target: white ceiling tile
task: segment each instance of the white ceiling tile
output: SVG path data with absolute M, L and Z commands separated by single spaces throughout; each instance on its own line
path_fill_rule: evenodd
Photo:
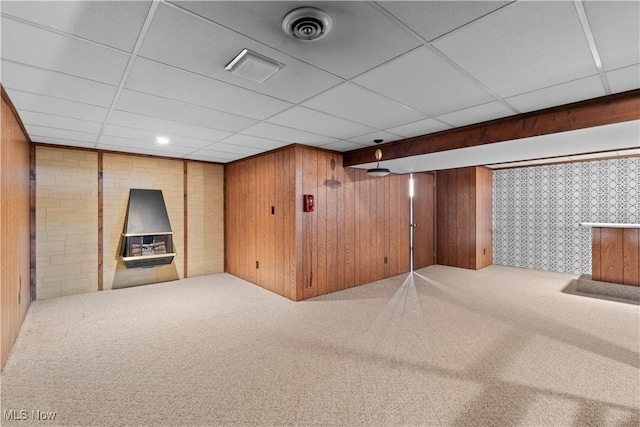
M 43 70 L 3 60 L 1 66 L 2 85 L 8 88 L 80 102 L 87 104 L 104 107 L 109 107 L 116 92 L 117 88 L 113 86 L 63 74 L 56 72 Z
M 347 79 L 351 78 L 414 48 L 420 43 L 366 2 L 350 1 L 315 2 L 291 2 L 261 1 L 259 2 L 173 2 L 180 6 L 250 37 L 327 71 Z M 282 31 L 281 24 L 283 18 L 288 12 L 302 6 L 314 6 L 323 10 L 332 17 L 333 23 L 331 31 L 323 38 L 310 43 L 297 40 L 287 35 Z
M 384 1 L 378 3 L 428 42 L 496 10 L 511 2 L 509 1 Z
M 521 112 L 527 112 L 578 101 L 606 95 L 601 81 L 599 76 L 595 75 L 581 79 L 530 92 L 508 98 L 505 100 Z
M 424 135 L 452 128 L 450 126 L 432 118 L 428 119 L 422 120 L 401 126 L 387 129 L 386 130 L 394 134 L 397 134 L 407 138 Z
M 514 114 L 511 110 L 507 109 L 502 103 L 496 101 L 486 104 L 480 105 L 439 116 L 436 118 L 457 127 L 482 122 L 508 116 Z
M 328 144 L 322 146 L 322 148 L 343 152 L 345 152 L 357 149 L 366 147 L 367 146 L 344 140 L 343 140 L 341 141 L 335 142 Z
M 526 1 L 511 4 L 457 31 L 443 37 L 434 42 L 434 46 L 500 96 L 505 97 L 546 87 L 592 75 L 597 72 L 591 53 L 573 2 L 552 1 L 546 2 L 532 2 Z
M 174 134 L 163 132 L 152 131 L 112 125 L 106 125 L 102 136 L 112 136 L 143 141 L 149 143 L 154 143 L 157 137 L 161 136 L 164 137 L 169 138 L 171 145 L 196 148 L 203 148 L 215 142 L 211 140 L 207 140 L 190 138 Z M 102 138 L 99 142 L 97 143 L 102 143 Z
M 44 127 L 42 126 L 25 124 L 25 127 L 29 135 L 32 139 L 41 142 L 46 142 L 45 138 L 54 138 L 58 140 L 65 140 L 87 142 L 94 143 L 97 138 L 97 134 L 76 131 L 56 128 Z
M 583 1 L 588 19 L 604 69 L 608 71 L 640 62 L 640 2 L 636 1 Z
M 205 127 L 163 119 L 152 117 L 121 111 L 113 111 L 109 119 L 109 124 L 117 125 L 130 128 L 141 129 L 163 134 L 178 135 L 191 138 L 212 141 L 218 141 L 232 134 L 231 133 Z
M 225 163 L 239 159 L 244 157 L 243 155 L 239 154 L 226 153 L 208 150 L 199 150 L 185 156 L 186 159 L 207 161 L 212 162 Z
M 24 20 L 123 50 L 131 52 L 133 48 L 151 5 L 151 1 L 11 1 L 2 3 L 2 13 L 20 18 Z
M 424 115 L 370 91 L 350 83 L 345 83 L 304 102 L 303 106 L 335 115 L 379 129 L 401 125 L 421 119 Z
M 397 59 L 381 66 L 354 79 L 354 82 L 406 105 L 430 115 L 437 115 L 465 107 L 491 101 L 492 97 L 478 86 L 427 48 L 420 48 Z
M 160 4 L 140 51 L 141 56 L 222 81 L 295 103 L 302 101 L 342 82 L 339 78 L 246 37 L 199 18 L 192 16 L 181 10 L 164 4 Z M 284 68 L 262 84 L 239 77 L 223 69 L 244 47 L 284 64 Z
M 99 82 L 115 85 L 119 84 L 128 61 L 129 55 L 112 49 L 38 28 L 6 18 L 2 18 L 2 57 L 5 59 L 92 80 Z
M 125 87 L 133 90 L 219 110 L 257 119 L 264 119 L 288 108 L 293 104 L 275 98 L 215 80 L 142 58 L 138 58 L 127 80 Z
M 285 142 L 288 144 L 295 143 L 318 146 L 316 145 L 329 142 L 337 142 L 338 139 L 307 132 L 301 130 L 265 122 L 261 122 L 242 131 L 242 134 L 265 138 L 278 141 Z
M 7 88 L 7 92 L 11 100 L 18 110 L 57 115 L 67 117 L 73 117 L 78 119 L 99 122 L 103 122 L 107 115 L 108 109 L 44 95 L 40 95 Z
M 240 134 L 235 134 L 223 140 L 225 144 L 233 145 L 237 145 L 246 147 L 250 147 L 262 149 L 264 151 L 266 151 L 285 146 L 290 144 L 290 143 L 251 136 L 244 135 Z
M 70 130 L 81 132 L 98 134 L 102 126 L 102 123 L 76 119 L 54 115 L 27 111 L 22 111 L 18 110 L 20 117 L 25 125 L 36 125 L 46 127 Z
M 230 162 L 231 160 L 213 156 L 214 157 L 204 154 L 191 153 L 191 154 L 184 156 L 184 159 L 198 161 L 202 161 L 212 163 L 222 163 L 222 164 Z
M 44 137 L 36 135 L 31 137 L 32 141 L 35 143 L 52 144 L 72 147 L 91 148 L 95 148 L 95 143 L 93 142 L 77 141 L 69 139 L 64 139 L 49 137 Z
M 377 139 L 381 139 L 385 142 L 390 142 L 405 139 L 401 136 L 381 131 L 376 132 L 351 138 L 348 140 L 362 145 L 369 146 L 375 145 L 374 140 Z
M 245 156 L 255 155 L 263 151 L 262 149 L 238 145 L 227 144 L 218 142 L 207 147 L 206 150 L 224 153 L 235 154 L 241 154 Z
M 97 145 L 98 148 L 105 146 L 112 146 L 125 147 L 132 150 L 132 152 L 138 153 L 142 153 L 146 150 L 158 152 L 164 152 L 182 155 L 195 151 L 195 149 L 191 147 L 180 146 L 172 144 L 159 144 L 153 141 L 142 141 L 137 139 L 116 137 L 114 136 L 102 135 Z
M 273 117 L 267 120 L 268 122 L 301 129 L 310 132 L 329 136 L 340 139 L 347 139 L 356 136 L 370 133 L 376 129 L 346 120 L 320 112 L 297 106 Z
M 618 69 L 607 72 L 606 76 L 611 88 L 612 92 L 616 93 L 640 88 L 640 64 L 636 64 L 631 66 Z
M 177 121 L 220 130 L 234 132 L 239 131 L 256 123 L 256 120 L 194 105 L 129 90 L 122 91 L 115 108 L 119 110 L 165 119 Z
M 156 147 L 151 148 L 144 146 L 140 146 L 132 144 L 121 143 L 118 141 L 114 144 L 97 144 L 96 148 L 100 150 L 113 151 L 117 151 L 126 153 L 130 153 L 168 157 L 181 158 L 190 153 L 185 153 L 181 151 L 173 151 L 173 147 L 154 146 Z

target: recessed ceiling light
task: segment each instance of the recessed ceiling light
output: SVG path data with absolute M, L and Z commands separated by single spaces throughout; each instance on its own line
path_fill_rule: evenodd
M 170 142 L 169 138 L 163 136 L 160 136 L 156 137 L 156 143 L 161 144 L 167 144 Z
M 247 49 L 243 49 L 225 68 L 225 70 L 242 77 L 259 83 L 263 83 L 281 69 L 284 65 L 276 61 L 251 51 Z

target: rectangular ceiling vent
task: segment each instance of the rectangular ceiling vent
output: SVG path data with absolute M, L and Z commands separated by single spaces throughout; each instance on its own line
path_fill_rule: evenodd
M 239 76 L 259 83 L 263 83 L 281 69 L 284 65 L 276 61 L 247 49 L 243 49 L 225 68 L 225 70 Z
M 161 190 L 130 189 L 130 193 L 123 235 L 122 255 L 124 264 L 127 268 L 144 267 L 152 267 L 170 264 L 175 256 L 173 245 L 173 234 L 163 196 Z

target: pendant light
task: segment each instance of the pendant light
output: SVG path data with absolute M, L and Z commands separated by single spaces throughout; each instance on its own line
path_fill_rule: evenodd
M 366 173 L 371 176 L 378 177 L 382 177 L 387 175 L 391 172 L 386 168 L 380 168 L 380 161 L 382 157 L 382 150 L 378 147 L 375 152 L 375 157 L 377 161 L 377 165 L 376 168 L 368 169 Z M 378 144 L 382 142 L 382 139 L 374 139 L 374 143 Z

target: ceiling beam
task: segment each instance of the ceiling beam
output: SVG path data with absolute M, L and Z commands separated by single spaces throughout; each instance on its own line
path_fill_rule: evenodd
M 513 116 L 425 135 L 409 138 L 372 147 L 349 151 L 343 154 L 343 166 L 351 166 L 375 162 L 375 151 L 378 147 L 383 150 L 384 160 L 388 160 L 507 141 L 616 123 L 635 120 L 640 120 L 640 88 L 629 91 Z

